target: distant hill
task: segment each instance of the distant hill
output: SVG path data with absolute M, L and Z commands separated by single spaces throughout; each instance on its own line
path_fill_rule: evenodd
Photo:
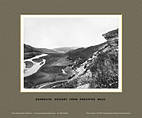
M 48 53 L 57 53 L 57 52 L 51 49 L 41 48 L 36 48 L 26 44 L 24 44 L 24 53 L 31 52 L 35 52 Z
M 74 50 L 78 48 L 76 47 L 62 47 L 60 48 L 54 48 L 53 50 L 59 53 L 66 53 L 72 50 Z
M 45 53 L 45 54 L 54 53 L 59 53 L 55 51 L 50 49 L 42 48 L 36 48 L 26 44 L 24 44 L 24 59 L 31 58 L 31 57 Z

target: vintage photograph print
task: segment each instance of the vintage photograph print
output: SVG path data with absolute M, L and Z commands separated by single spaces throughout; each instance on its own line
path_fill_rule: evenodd
M 20 86 L 21 92 L 122 92 L 122 14 L 103 14 L 97 15 L 93 14 L 79 15 L 53 15 L 42 15 L 38 14 L 36 15 L 20 15 L 20 45 L 21 49 L 20 53 L 21 57 L 20 67 Z

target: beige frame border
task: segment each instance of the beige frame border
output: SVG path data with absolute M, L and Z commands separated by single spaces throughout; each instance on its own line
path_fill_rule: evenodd
M 22 13 L 24 14 L 20 14 L 20 42 L 19 40 L 20 44 L 20 85 L 19 83 L 20 87 L 20 92 L 29 93 L 44 93 L 42 92 L 46 93 L 44 92 L 49 93 L 122 93 L 123 79 L 123 42 L 122 44 L 123 40 L 123 15 L 120 13 L 46 13 L 48 14 L 44 13 L 37 14 L 35 13 Z M 22 40 L 21 35 L 21 16 L 23 15 L 120 15 L 121 17 L 121 84 L 119 89 L 115 89 L 118 91 L 103 91 L 106 89 L 91 89 L 91 92 L 90 90 L 88 91 L 83 91 L 87 89 L 85 89 L 81 90 L 83 89 L 60 89 L 60 91 L 55 91 L 58 89 L 54 89 L 54 91 L 47 91 L 51 89 L 26 89 L 26 90 L 21 87 L 22 81 L 21 83 L 21 79 L 24 79 L 21 76 L 21 71 L 22 73 L 21 69 L 22 63 L 21 64 L 22 60 L 21 62 L 22 58 L 21 59 L 22 52 L 21 54 L 22 50 L 21 49 L 22 43 L 21 38 Z M 41 91 L 36 91 L 38 90 L 43 90 Z M 109 90 L 111 89 L 107 89 L 105 90 Z

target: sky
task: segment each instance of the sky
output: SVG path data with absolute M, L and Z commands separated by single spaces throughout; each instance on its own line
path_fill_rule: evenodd
M 102 36 L 102 34 L 107 33 L 107 32 L 121 27 L 121 16 L 119 15 L 22 15 L 21 18 L 21 27 L 22 39 L 24 43 L 38 48 L 46 48 L 50 49 L 62 47 L 87 47 L 95 45 L 102 43 L 106 41 Z

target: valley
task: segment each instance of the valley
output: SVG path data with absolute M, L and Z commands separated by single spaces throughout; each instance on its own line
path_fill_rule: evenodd
M 25 44 L 24 47 L 24 62 L 29 61 L 31 61 L 29 63 L 25 63 L 25 70 L 26 70 L 24 74 L 24 88 L 30 88 L 41 89 L 52 88 L 56 89 L 63 88 L 89 89 L 94 88 L 118 88 L 118 29 L 115 30 L 102 35 L 106 38 L 106 42 L 103 43 L 98 45 L 92 46 L 85 48 L 62 48 L 54 50 L 51 49 L 35 48 L 31 46 Z

